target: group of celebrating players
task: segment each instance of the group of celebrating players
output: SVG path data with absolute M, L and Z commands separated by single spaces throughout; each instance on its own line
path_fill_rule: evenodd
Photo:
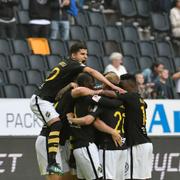
M 122 75 L 121 78 L 112 72 L 103 75 L 95 70 L 85 65 L 87 58 L 87 49 L 85 45 L 80 43 L 75 43 L 70 50 L 70 57 L 66 59 L 62 59 L 59 64 L 55 67 L 45 81 L 31 97 L 30 106 L 32 110 L 40 120 L 44 122 L 42 130 L 36 141 L 36 152 L 41 175 L 45 175 L 48 180 L 59 180 L 63 179 L 67 180 L 76 179 L 94 180 L 95 179 L 114 180 L 135 179 L 133 180 L 147 179 L 151 179 L 152 161 L 152 153 L 153 149 L 152 144 L 147 135 L 146 128 L 146 111 L 147 105 L 138 93 L 136 82 L 134 75 L 128 74 Z M 96 88 L 95 78 L 102 83 L 102 88 Z

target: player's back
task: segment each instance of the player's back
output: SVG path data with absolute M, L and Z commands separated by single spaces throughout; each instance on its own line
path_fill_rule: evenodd
M 127 93 L 123 95 L 119 95 L 119 97 L 122 101 L 123 100 L 125 107 L 126 118 L 124 126 L 125 128 L 125 135 L 127 139 L 127 145 L 129 146 L 151 142 L 147 135 L 146 128 L 146 111 L 147 105 L 144 100 L 140 96 L 138 93 Z
M 120 104 L 118 107 L 114 108 L 101 107 L 99 118 L 109 126 L 112 128 L 120 131 L 120 134 L 123 139 L 124 140 L 125 140 L 124 137 L 125 130 L 124 129 L 125 111 L 125 108 L 122 101 L 119 101 L 119 105 Z M 121 150 L 126 149 L 126 145 L 124 142 L 123 146 L 117 148 L 114 143 L 112 139 L 112 136 L 106 133 L 99 132 L 97 137 L 98 139 L 99 144 L 100 148 L 105 148 L 111 150 L 115 149 L 113 150 L 119 149 Z M 113 101 L 113 99 L 110 100 Z
M 94 142 L 94 128 L 93 124 L 81 126 L 79 125 L 72 124 L 70 125 L 73 138 L 73 140 L 72 142 L 74 147 L 76 148 L 86 146 L 90 143 L 88 142 Z M 76 117 L 82 117 L 88 115 L 91 110 L 91 107 L 92 109 L 94 105 L 89 104 L 89 102 L 86 97 L 81 97 L 76 99 L 74 107 L 74 113 Z
M 35 94 L 41 97 L 42 99 L 47 100 L 51 102 L 54 102 L 55 97 L 59 90 L 66 86 L 67 85 L 74 80 L 79 73 L 83 71 L 84 67 L 85 66 L 77 61 L 69 59 L 64 59 L 60 61 L 60 63 L 55 67 L 54 67 L 50 74 L 41 85 Z

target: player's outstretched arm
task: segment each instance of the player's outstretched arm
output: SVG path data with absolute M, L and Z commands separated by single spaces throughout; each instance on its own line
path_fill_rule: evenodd
M 76 88 L 71 91 L 71 94 L 73 98 L 74 98 L 82 96 L 90 96 L 97 95 L 103 90 L 94 90 L 84 87 L 78 87 Z
M 86 115 L 86 116 L 79 118 L 77 118 L 67 117 L 68 121 L 75 124 L 80 125 L 90 125 L 92 123 L 94 123 L 92 122 L 96 119 L 94 117 L 90 115 Z
M 84 72 L 86 72 L 90 74 L 95 78 L 105 84 L 112 88 L 114 90 L 119 92 L 120 93 L 125 93 L 126 91 L 116 86 L 106 79 L 102 74 L 95 70 L 89 67 L 85 67 L 84 70 Z
M 119 133 L 120 132 L 112 128 L 105 123 L 101 120 L 98 118 L 97 118 L 94 123 L 95 128 L 102 132 L 112 135 L 113 140 L 116 146 L 121 146 L 122 144 L 122 138 Z
M 121 104 L 122 106 L 122 101 L 121 101 L 117 99 L 112 99 L 105 97 L 97 95 L 94 95 L 92 98 L 92 99 L 96 104 L 106 107 L 111 108 L 115 108 L 120 106 Z

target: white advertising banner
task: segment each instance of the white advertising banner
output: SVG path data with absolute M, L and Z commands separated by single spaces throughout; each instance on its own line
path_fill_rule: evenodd
M 147 130 L 149 135 L 156 136 L 180 136 L 180 100 L 146 100 L 147 105 L 148 103 L 147 116 Z
M 32 112 L 29 105 L 30 104 L 30 100 L 28 99 L 0 99 L 0 136 L 7 136 L 11 135 L 16 136 L 37 135 L 38 135 L 40 131 L 42 126 L 42 122 L 36 118 L 36 117 Z
M 29 105 L 29 99 L 0 99 L 0 136 L 10 136 L 8 135 L 17 136 L 38 135 L 40 131 L 42 126 L 42 122 L 36 118 L 36 117 L 31 111 Z M 148 103 L 147 116 L 147 131 L 149 135 L 154 136 L 176 136 L 176 135 L 180 136 L 180 100 L 144 100 Z

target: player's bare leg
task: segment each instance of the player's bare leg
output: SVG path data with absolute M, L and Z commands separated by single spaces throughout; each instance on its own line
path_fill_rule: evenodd
M 64 174 L 63 173 L 60 166 L 57 164 L 56 159 L 56 155 L 59 147 L 59 143 L 60 139 L 59 136 L 60 134 L 61 122 L 59 117 L 55 117 L 57 118 L 54 118 L 48 122 L 48 126 L 50 127 L 50 132 L 48 136 L 48 165 L 47 170 L 51 176 L 51 173 L 54 177 L 54 174 L 60 175 Z

